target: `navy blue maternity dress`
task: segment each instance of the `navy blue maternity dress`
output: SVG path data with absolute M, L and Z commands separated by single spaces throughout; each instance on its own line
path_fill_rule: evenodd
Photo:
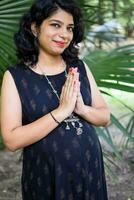
M 61 124 L 45 137 L 39 141 L 23 149 L 23 158 L 22 181 L 22 194 L 23 200 L 107 200 L 107 193 L 102 154 L 100 143 L 96 133 L 92 125 L 88 122 L 80 118 L 80 120 L 83 125 L 83 134 L 79 135 L 76 134 L 76 130 L 72 126 L 71 130 L 65 130 L 66 125 L 64 121 Z M 20 98 L 22 105 L 22 121 L 23 125 L 31 123 L 58 107 L 59 103 L 57 98 L 43 75 L 37 73 L 23 64 L 18 64 L 17 66 L 8 68 L 15 82 Z M 78 71 L 80 72 L 81 91 L 85 105 L 91 105 L 91 96 L 90 85 L 83 62 L 80 60 L 76 60 L 69 66 L 66 67 L 68 72 L 69 67 L 78 67 Z M 64 71 L 56 75 L 47 76 L 60 96 L 62 87 L 66 79 Z

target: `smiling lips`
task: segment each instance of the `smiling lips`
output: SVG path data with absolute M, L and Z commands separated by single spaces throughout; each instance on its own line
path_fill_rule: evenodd
M 64 47 L 66 43 L 61 41 L 55 41 L 58 46 L 63 47 Z

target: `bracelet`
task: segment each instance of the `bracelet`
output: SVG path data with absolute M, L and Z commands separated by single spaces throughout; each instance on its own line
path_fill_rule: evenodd
M 60 122 L 56 120 L 56 119 L 50 111 L 50 114 L 54 120 L 57 124 L 60 124 Z

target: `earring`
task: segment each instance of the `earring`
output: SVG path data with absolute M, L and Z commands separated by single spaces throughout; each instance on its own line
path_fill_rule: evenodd
M 37 39 L 37 33 L 36 33 L 32 31 L 32 32 L 35 38 L 36 37 Z

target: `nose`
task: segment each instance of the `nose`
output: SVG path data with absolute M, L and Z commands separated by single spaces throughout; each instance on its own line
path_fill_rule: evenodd
M 66 38 L 68 37 L 68 33 L 66 28 L 62 28 L 59 34 L 60 37 L 65 39 Z

